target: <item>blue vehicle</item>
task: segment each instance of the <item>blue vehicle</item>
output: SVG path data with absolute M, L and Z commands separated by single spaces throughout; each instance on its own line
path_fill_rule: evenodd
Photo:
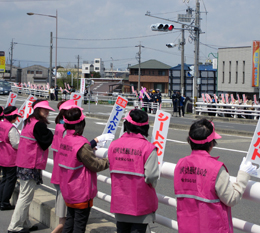
M 11 83 L 8 82 L 4 80 L 0 80 L 0 94 L 5 95 L 9 95 L 9 94 L 11 91 Z

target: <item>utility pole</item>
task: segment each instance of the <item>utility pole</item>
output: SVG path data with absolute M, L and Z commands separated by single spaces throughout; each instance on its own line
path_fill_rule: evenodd
M 139 52 L 137 53 L 138 59 L 139 68 L 138 69 L 138 86 L 137 90 L 140 91 L 141 89 L 140 90 L 140 85 L 141 71 L 141 48 L 145 46 L 140 45 L 142 44 L 141 43 L 137 46 L 134 47 L 139 47 Z
M 194 36 L 195 34 L 194 43 L 194 69 L 193 88 L 193 102 L 194 100 L 193 109 L 193 113 L 195 113 L 195 104 L 197 100 L 198 91 L 197 86 L 197 80 L 199 77 L 199 49 L 200 23 L 200 5 L 199 0 L 196 0 L 195 19 L 195 23 L 194 32 L 195 30 Z
M 51 31 L 50 33 L 50 60 L 49 75 L 49 86 L 51 89 L 52 85 L 52 56 L 53 42 L 53 35 Z
M 79 72 L 79 64 L 80 56 L 78 54 L 77 58 L 78 62 L 77 61 L 78 65 L 77 69 L 78 68 L 77 84 L 77 89 L 78 91 L 78 86 Z
M 13 40 L 12 38 L 11 47 L 11 54 L 10 67 L 10 82 L 12 78 L 12 72 L 13 58 L 13 43 L 14 45 Z
M 182 34 L 181 49 L 181 94 L 183 97 L 184 93 L 184 47 L 185 43 L 184 32 L 184 26 L 182 23 Z

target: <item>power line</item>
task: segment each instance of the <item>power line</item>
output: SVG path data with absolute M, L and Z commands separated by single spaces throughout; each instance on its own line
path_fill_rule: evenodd
M 149 37 L 162 36 L 169 34 L 175 33 L 177 32 L 169 32 L 171 33 L 159 34 L 152 35 L 140 36 L 131 37 L 119 38 L 113 38 L 97 39 L 98 38 L 92 39 L 87 39 L 71 38 L 66 38 L 58 37 L 59 40 L 67 40 L 84 41 L 102 41 L 119 40 L 125 40 L 136 39 Z
M 57 48 L 62 49 L 90 49 L 88 50 L 95 49 L 117 49 L 128 48 L 132 48 L 135 46 L 128 46 L 112 47 L 91 47 L 85 48 L 87 47 L 68 47 L 60 46 Z M 49 46 L 42 45 L 28 44 L 22 43 L 18 43 L 16 44 L 22 45 L 36 47 L 45 47 L 49 48 Z

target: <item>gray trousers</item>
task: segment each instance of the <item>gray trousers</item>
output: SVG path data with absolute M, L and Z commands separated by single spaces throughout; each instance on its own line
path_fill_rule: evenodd
M 29 220 L 29 208 L 31 203 L 33 199 L 35 189 L 37 184 L 35 183 L 37 182 L 32 179 L 28 180 L 20 180 L 20 192 L 18 198 L 12 217 L 10 224 L 8 228 L 9 231 L 19 231 L 23 229 L 28 229 L 32 226 L 30 221 Z

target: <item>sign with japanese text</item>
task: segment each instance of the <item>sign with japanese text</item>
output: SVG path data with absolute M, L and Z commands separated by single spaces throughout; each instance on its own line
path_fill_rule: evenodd
M 237 95 L 237 98 L 239 103 L 241 103 L 240 97 L 238 93 Z
M 243 99 L 243 102 L 245 105 L 247 101 L 246 98 L 245 94 L 242 95 Z
M 81 79 L 80 86 L 80 93 L 83 93 L 84 95 L 85 87 L 85 78 L 81 78 L 80 81 Z
M 258 87 L 259 85 L 259 63 L 260 41 L 253 41 L 252 50 L 252 87 Z
M 171 115 L 170 113 L 165 112 L 161 110 L 157 110 L 157 112 L 155 118 L 153 132 L 151 138 L 151 143 L 155 145 L 157 147 L 157 151 L 159 168 L 160 172 L 162 166 L 165 148 L 166 147 L 166 143 L 168 131 Z
M 218 103 L 218 100 L 216 94 L 214 94 L 214 97 L 215 103 Z
M 10 92 L 9 94 L 5 108 L 9 106 L 15 106 L 15 103 L 18 95 L 16 93 Z
M 254 100 L 254 104 L 257 104 L 257 100 L 256 95 L 253 96 Z
M 230 95 L 226 94 L 225 95 L 226 104 L 229 104 L 229 96 Z
M 5 52 L 4 51 L 0 51 L 0 72 L 6 73 L 5 72 Z
M 231 96 L 231 101 L 233 105 L 235 102 L 233 94 L 229 95 Z
M 250 145 L 248 152 L 247 151 L 246 161 L 250 161 L 254 164 L 260 165 L 260 119 L 259 119 Z M 254 176 L 260 178 L 260 168 L 258 168 L 257 171 L 257 175 L 252 175 L 251 173 L 251 176 Z
M 202 95 L 203 101 L 204 102 L 206 102 L 205 96 L 203 92 L 201 95 Z
M 206 94 L 206 98 L 207 102 L 213 103 L 212 102 L 212 100 L 209 94 Z
M 18 117 L 15 123 L 14 124 L 16 127 L 17 129 L 18 127 L 22 121 L 24 117 L 25 114 L 26 102 L 29 101 L 33 102 L 37 100 L 37 98 L 35 96 L 31 95 L 25 100 L 25 101 L 21 107 L 20 107 L 18 111 L 19 115 L 21 115 L 21 117 Z
M 222 103 L 225 103 L 224 94 L 221 94 Z
M 33 110 L 32 105 L 34 101 L 26 101 L 24 114 L 23 117 L 23 121 L 27 119 L 33 112 Z
M 124 109 L 126 108 L 128 102 L 129 101 L 121 96 L 118 96 L 118 97 L 114 105 L 109 118 L 105 127 L 103 134 L 110 133 L 114 134 L 115 135 L 117 128 L 122 117 L 124 113 Z M 110 143 L 106 143 L 105 148 L 109 148 L 108 147 Z
M 73 99 L 75 103 L 75 105 L 79 106 L 80 108 L 82 105 L 82 101 L 84 97 L 84 94 L 82 93 L 78 93 L 72 92 L 70 96 L 70 99 Z

